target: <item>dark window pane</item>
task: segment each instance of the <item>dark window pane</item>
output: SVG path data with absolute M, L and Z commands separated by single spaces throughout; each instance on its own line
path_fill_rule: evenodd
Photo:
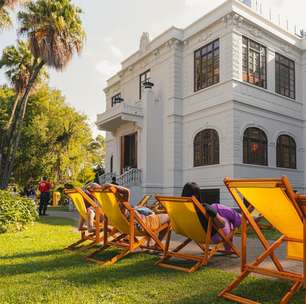
M 219 71 L 220 73 L 219 64 L 219 39 L 209 44 L 194 52 L 194 90 L 197 91 L 217 83 L 219 80 Z
M 296 169 L 296 145 L 295 141 L 291 136 L 287 135 L 282 135 L 278 137 L 277 142 L 277 167 L 289 168 Z
M 275 59 L 275 63 L 276 83 L 276 91 L 277 93 L 293 99 L 295 99 L 295 62 L 279 54 L 276 54 Z
M 201 166 L 217 164 L 219 163 L 219 139 L 218 135 L 216 131 L 212 129 L 207 129 L 200 132 L 195 136 L 194 143 L 194 166 Z
M 266 88 L 266 48 L 263 46 L 243 36 L 242 63 L 243 77 L 243 81 L 245 81 L 261 87 Z
M 139 77 L 139 98 L 141 101 L 142 97 L 143 87 L 143 83 L 146 83 L 144 82 L 150 81 L 150 70 L 145 71 L 147 72 L 142 73 Z
M 111 98 L 111 107 L 115 106 L 114 105 L 122 102 L 121 97 L 121 93 L 119 93 L 115 95 Z
M 267 160 L 267 138 L 264 132 L 264 131 L 261 130 L 257 128 L 247 128 L 244 134 L 243 141 L 243 162 L 249 164 L 264 165 L 268 165 Z

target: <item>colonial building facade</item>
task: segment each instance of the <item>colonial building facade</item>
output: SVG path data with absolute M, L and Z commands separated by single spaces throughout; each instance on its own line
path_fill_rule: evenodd
M 147 33 L 142 36 L 139 50 L 123 62 L 121 71 L 109 79 L 105 91 L 107 103 L 105 112 L 97 116 L 98 129 L 106 131 L 106 172 L 123 177 L 132 172 L 139 182 L 137 193 L 153 193 L 179 195 L 185 182 L 194 181 L 200 185 L 207 201 L 231 202 L 223 183 L 224 177 L 239 178 L 289 176 L 297 191 L 306 190 L 306 176 L 304 171 L 306 132 L 306 38 L 293 34 L 263 17 L 247 5 L 249 1 L 229 0 L 186 28 L 180 29 L 173 27 L 151 41 Z

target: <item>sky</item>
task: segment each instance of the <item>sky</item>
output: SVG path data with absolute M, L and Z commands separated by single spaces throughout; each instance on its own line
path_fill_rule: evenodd
M 84 48 L 80 57 L 75 56 L 64 72 L 50 71 L 50 86 L 61 90 L 67 102 L 89 117 L 90 124 L 95 135 L 99 134 L 95 124 L 97 114 L 103 112 L 105 108 L 105 98 L 103 89 L 106 85 L 106 80 L 120 69 L 120 63 L 138 49 L 140 36 L 144 32 L 149 32 L 152 39 L 172 26 L 184 28 L 217 6 L 222 4 L 225 0 L 156 0 L 152 1 L 146 0 L 73 0 L 72 2 L 83 10 L 82 19 L 87 36 Z M 263 10 L 268 12 L 270 7 L 273 19 L 278 20 L 281 15 L 281 21 L 284 25 L 288 19 L 290 27 L 296 26 L 306 29 L 305 13 L 306 9 L 306 0 L 262 0 Z M 16 43 L 17 36 L 15 28 L 0 34 L 0 54 L 4 47 Z M 0 70 L 0 85 L 6 82 L 3 71 Z

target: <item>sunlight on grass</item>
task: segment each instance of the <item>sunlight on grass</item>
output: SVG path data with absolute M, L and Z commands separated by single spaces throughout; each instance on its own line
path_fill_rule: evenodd
M 87 262 L 83 259 L 85 253 L 64 251 L 63 248 L 75 241 L 78 236 L 71 220 L 48 217 L 30 227 L 25 231 L 15 234 L 6 234 L 0 235 L 0 304 L 29 303 L 129 303 L 229 303 L 217 297 L 218 292 L 224 288 L 236 275 L 215 269 L 204 268 L 194 274 L 189 274 L 163 269 L 153 265 L 159 259 L 155 256 L 138 253 L 130 256 L 111 267 L 103 267 Z M 251 278 L 236 292 L 265 303 L 277 303 L 280 297 L 289 286 L 286 282 Z M 302 303 L 302 294 L 300 292 L 291 303 Z

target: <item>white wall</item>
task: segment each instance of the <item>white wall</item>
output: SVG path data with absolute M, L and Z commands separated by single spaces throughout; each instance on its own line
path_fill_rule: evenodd
M 224 177 L 267 177 L 287 175 L 298 190 L 306 189 L 306 180 L 304 172 L 304 164 L 306 156 L 306 110 L 305 106 L 306 98 L 306 51 L 302 52 L 298 47 L 297 39 L 271 25 L 265 27 L 257 27 L 254 21 L 257 17 L 238 5 L 234 10 L 239 10 L 243 16 L 232 13 L 222 17 L 229 9 L 229 5 L 223 5 L 220 10 L 209 15 L 210 25 L 201 28 L 206 21 L 201 19 L 183 32 L 176 30 L 176 38 L 170 38 L 155 49 L 145 54 L 135 54 L 125 62 L 124 68 L 112 82 L 111 86 L 107 89 L 107 99 L 110 103 L 110 96 L 120 91 L 126 103 L 133 104 L 138 103 L 139 87 L 139 74 L 151 68 L 151 80 L 154 84 L 151 98 L 138 104 L 145 109 L 143 129 L 132 124 L 124 124 L 114 134 L 114 139 L 107 142 L 107 158 L 114 153 L 114 167 L 119 168 L 120 162 L 119 136 L 137 129 L 139 133 L 139 167 L 146 172 L 145 191 L 149 193 L 180 194 L 182 186 L 189 181 L 198 182 L 202 188 L 220 188 L 222 201 L 231 204 L 232 202 L 223 184 Z M 194 51 L 218 38 L 220 39 L 220 83 L 194 93 Z M 267 46 L 267 90 L 242 82 L 242 35 Z M 265 131 L 269 140 L 268 149 L 269 164 L 267 167 L 242 164 L 242 145 L 243 131 L 250 126 L 257 126 Z M 197 132 L 207 128 L 212 128 L 218 131 L 220 143 L 220 164 L 193 168 L 193 140 Z M 296 61 L 296 100 L 292 100 L 275 93 L 275 51 Z M 281 134 L 288 134 L 295 138 L 297 146 L 297 170 L 276 168 L 276 139 Z M 252 22 L 248 22 L 248 13 Z M 264 24 L 261 18 L 259 23 Z M 271 32 L 266 31 L 271 27 Z M 150 102 L 149 106 L 144 102 Z

